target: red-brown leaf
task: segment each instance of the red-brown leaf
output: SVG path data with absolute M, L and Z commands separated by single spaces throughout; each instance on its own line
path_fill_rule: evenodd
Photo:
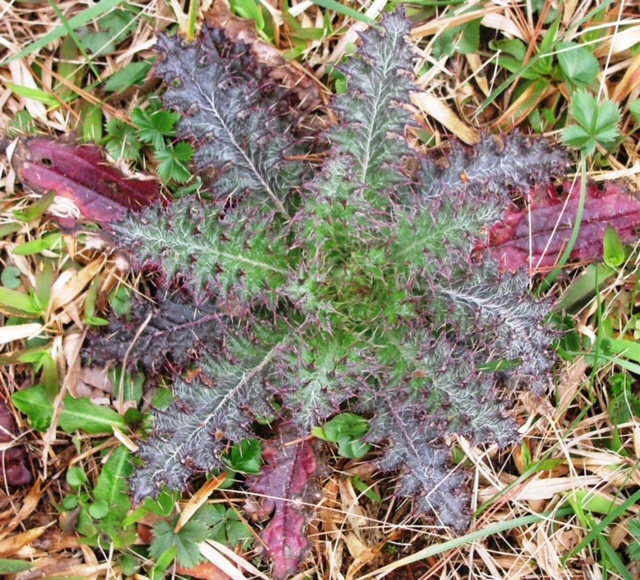
M 273 512 L 273 518 L 262 534 L 262 539 L 273 564 L 272 577 L 277 580 L 287 578 L 297 571 L 310 546 L 305 532 L 308 508 L 304 506 L 312 499 L 317 467 L 313 444 L 307 440 L 296 441 L 296 434 L 282 430 L 278 440 L 266 442 L 263 456 L 267 463 L 261 475 L 248 480 L 251 490 L 264 496 L 262 508 L 253 512 L 257 518 L 266 517 Z
M 550 270 L 555 266 L 569 241 L 576 218 L 580 196 L 580 185 L 567 183 L 561 196 L 552 185 L 536 187 L 530 194 L 529 208 L 511 208 L 505 214 L 504 219 L 489 231 L 488 252 L 498 260 L 503 271 L 516 271 L 527 266 L 531 273 Z M 602 241 L 608 224 L 614 227 L 624 243 L 631 243 L 637 238 L 636 230 L 640 224 L 640 200 L 619 184 L 607 183 L 602 190 L 595 184 L 587 185 L 585 207 L 577 241 L 571 254 L 571 259 L 586 262 L 597 260 L 602 256 Z
M 25 465 L 25 455 L 24 450 L 20 447 L 12 447 L 4 451 L 0 451 L 0 481 L 3 481 L 12 486 L 23 486 L 29 484 L 32 479 L 31 474 Z M 11 410 L 4 400 L 0 399 L 0 443 L 6 443 L 13 442 L 17 433 L 16 425 L 12 415 Z
M 12 164 L 22 183 L 37 193 L 44 194 L 53 190 L 58 195 L 72 200 L 87 219 L 107 225 L 122 218 L 128 210 L 137 210 L 158 202 L 160 198 L 158 184 L 152 180 L 134 179 L 126 176 L 119 170 L 108 163 L 101 149 L 93 145 L 77 145 L 43 137 L 33 137 L 20 140 L 12 156 Z

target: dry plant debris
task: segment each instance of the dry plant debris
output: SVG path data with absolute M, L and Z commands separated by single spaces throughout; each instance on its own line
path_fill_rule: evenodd
M 631 234 L 620 259 L 568 270 L 548 292 L 558 300 L 567 330 L 557 349 L 567 361 L 559 365 L 555 390 L 542 408 L 524 395 L 512 411 L 521 425 L 522 444 L 513 449 L 473 448 L 461 437 L 454 443 L 461 462 L 473 468 L 477 515 L 472 529 L 462 539 L 430 527 L 414 516 L 410 502 L 393 496 L 395 482 L 372 471 L 369 461 L 334 457 L 323 485 L 317 517 L 308 529 L 310 545 L 305 574 L 326 578 L 510 578 L 545 579 L 594 577 L 633 578 L 640 574 L 639 562 L 631 558 L 638 544 L 640 428 L 639 375 L 638 254 Z M 50 215 L 76 216 L 75 208 L 49 196 L 37 202 L 5 162 L 0 173 L 0 254 L 3 292 L 0 337 L 2 363 L 0 399 L 11 414 L 3 430 L 2 456 L 12 455 L 32 476 L 12 482 L 7 473 L 0 492 L 0 566 L 5 577 L 23 580 L 47 577 L 119 578 L 151 575 L 156 563 L 143 548 L 154 540 L 149 529 L 187 507 L 186 501 L 175 497 L 168 513 L 147 513 L 127 528 L 134 540 L 124 548 L 116 542 L 89 545 L 83 542 L 101 505 L 93 498 L 83 503 L 82 493 L 93 493 L 117 449 L 134 450 L 137 442 L 109 418 L 110 429 L 93 434 L 65 432 L 61 427 L 65 396 L 84 397 L 123 418 L 133 403 L 136 379 L 101 368 L 86 368 L 79 355 L 86 331 L 129 294 L 149 295 L 153 285 L 132 275 L 125 257 L 108 253 L 109 242 L 86 222 L 81 233 L 61 230 Z M 640 82 L 638 2 L 574 2 L 489 3 L 449 2 L 408 4 L 421 57 L 415 68 L 425 92 L 414 100 L 414 111 L 422 129 L 414 137 L 430 147 L 448 148 L 451 137 L 475 144 L 483 132 L 509 131 L 516 127 L 557 137 L 566 124 L 574 88 L 569 72 L 577 64 L 565 55 L 586 47 L 597 67 L 588 89 L 620 108 L 620 135 L 613 147 L 600 147 L 587 159 L 590 179 L 604 184 L 620 179 L 632 193 L 640 188 Z M 152 103 L 157 86 L 146 78 L 157 30 L 189 29 L 189 8 L 183 0 L 138 2 L 124 8 L 102 0 L 91 14 L 87 5 L 69 1 L 51 5 L 34 2 L 0 2 L 0 123 L 9 139 L 33 131 L 52 137 L 76 135 L 133 154 L 119 158 L 120 168 L 157 172 L 162 163 L 151 143 L 137 143 L 131 122 L 132 110 Z M 210 2 L 195 2 L 197 23 L 207 20 L 262 40 L 266 59 L 285 57 L 282 80 L 300 88 L 299 100 L 316 107 L 341 86 L 333 64 L 348 51 L 365 24 L 340 12 L 306 2 Z M 202 578 L 269 577 L 252 565 L 258 547 L 234 552 L 210 542 L 200 548 L 207 562 L 176 574 Z M 40 384 L 49 407 L 39 425 L 15 408 L 12 395 Z M 208 501 L 243 520 L 247 491 L 235 487 L 211 490 Z M 386 1 L 343 5 L 372 19 L 392 6 Z M 70 41 L 62 18 L 76 27 L 79 46 Z M 137 68 L 143 75 L 129 86 L 122 76 Z M 81 498 L 74 508 L 63 508 L 70 496 Z

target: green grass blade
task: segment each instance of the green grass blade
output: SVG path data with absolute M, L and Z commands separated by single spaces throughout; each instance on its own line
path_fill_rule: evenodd
M 101 0 L 97 4 L 77 15 L 67 21 L 68 26 L 73 30 L 94 20 L 121 4 L 122 0 Z M 47 45 L 64 36 L 68 31 L 65 24 L 61 24 L 50 32 L 25 48 L 17 54 L 6 59 L 0 63 L 0 66 L 5 66 L 10 62 L 24 58 L 38 51 Z
M 558 519 L 574 513 L 573 509 L 569 507 L 560 509 L 554 512 L 549 512 L 521 517 L 487 526 L 466 535 L 444 542 L 432 545 L 417 552 L 390 565 L 384 567 L 362 577 L 362 580 L 375 576 L 379 578 L 385 575 L 393 569 L 411 564 L 442 553 L 458 548 L 464 545 L 479 541 L 494 534 L 498 534 L 519 527 L 533 524 L 549 518 Z
M 97 79 L 102 78 L 82 43 L 75 33 L 73 28 L 68 20 L 57 5 L 55 0 L 48 0 L 51 6 L 63 25 L 69 36 L 75 44 L 87 63 L 90 69 Z
M 562 564 L 566 563 L 569 559 L 573 557 L 581 551 L 595 539 L 600 536 L 609 525 L 620 517 L 626 512 L 628 508 L 640 501 L 640 492 L 639 490 L 608 515 L 596 526 L 589 533 L 572 551 L 561 559 Z
M 606 538 L 602 536 L 599 536 L 598 541 L 601 549 L 618 575 L 625 580 L 634 580 L 635 578 L 624 565 L 618 553 L 614 549 Z
M 586 200 L 586 187 L 587 183 L 586 168 L 586 159 L 582 154 L 580 170 L 581 171 L 580 196 L 576 217 L 571 236 L 555 268 L 544 280 L 541 286 L 541 292 L 546 292 L 551 286 L 561 272 L 564 265 L 566 264 L 570 257 L 578 238 L 583 217 Z
M 335 0 L 312 0 L 314 4 L 327 9 L 368 24 L 372 24 L 374 21 L 369 17 L 341 4 Z

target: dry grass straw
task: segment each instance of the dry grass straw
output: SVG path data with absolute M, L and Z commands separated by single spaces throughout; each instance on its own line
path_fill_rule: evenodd
M 582 356 L 569 364 L 561 363 L 547 402 L 521 396 L 513 412 L 522 425 L 522 444 L 510 450 L 472 448 L 463 438 L 454 443 L 471 469 L 475 508 L 487 507 L 458 546 L 439 554 L 437 546 L 456 539 L 412 516 L 411 504 L 394 498 L 394 481 L 372 471 L 371 464 L 335 461 L 333 474 L 324 482 L 323 497 L 309 531 L 314 546 L 306 571 L 324 579 L 389 578 L 496 578 L 549 580 L 602 577 L 601 557 L 593 541 L 569 561 L 562 561 L 590 532 L 576 515 L 554 516 L 572 498 L 596 497 L 615 506 L 639 486 L 640 425 L 636 416 L 617 426 L 611 422 L 611 365 L 594 372 Z M 526 131 L 533 110 L 550 106 L 570 93 L 563 81 L 548 83 L 543 90 L 521 90 L 519 80 L 488 102 L 508 76 L 490 52 L 434 57 L 435 42 L 455 27 L 476 18 L 498 38 L 521 38 L 529 47 L 527 58 L 533 57 L 548 27 L 530 10 L 531 3 L 491 2 L 454 4 L 423 11 L 413 33 L 421 58 L 416 67 L 424 93 L 414 95 L 415 113 L 424 130 L 437 145 L 454 136 L 466 143 L 476 143 L 481 131 L 507 131 L 519 127 Z M 42 577 L 120 578 L 123 574 L 110 551 L 105 553 L 80 544 L 78 536 L 64 532 L 71 524 L 60 518 L 55 508 L 65 494 L 64 474 L 71 465 L 82 465 L 94 482 L 100 471 L 99 450 L 120 444 L 115 436 L 98 446 L 90 437 L 79 437 L 76 448 L 69 437 L 60 435 L 54 424 L 47 434 L 26 433 L 36 478 L 32 487 L 18 492 L 0 491 L 0 557 L 33 561 L 36 570 L 15 575 L 20 580 Z M 617 158 L 607 154 L 605 163 L 590 176 L 596 180 L 623 179 L 637 190 L 640 185 L 638 127 L 628 110 L 640 94 L 640 54 L 631 50 L 640 33 L 637 2 L 612 2 L 595 15 L 601 4 L 595 0 L 575 0 L 559 3 L 544 2 L 543 12 L 558 8 L 563 40 L 594 42 L 601 69 L 599 79 L 600 93 L 621 107 L 624 139 Z M 50 338 L 61 381 L 75 395 L 81 385 L 83 372 L 77 355 L 82 342 L 84 301 L 88 287 L 100 276 L 100 296 L 107 296 L 117 283 L 131 282 L 113 258 L 82 244 L 76 236 L 64 235 L 65 252 L 56 253 L 52 276 L 53 296 L 44 321 L 36 330 Z M 77 127 L 78 111 L 72 103 L 54 107 L 16 95 L 8 84 L 23 85 L 56 97 L 59 40 L 27 57 L 0 68 L 0 124 L 7 126 L 18 111 L 28 110 L 42 132 L 70 135 Z M 134 32 L 115 54 L 95 60 L 102 80 L 151 53 L 155 30 L 177 22 L 184 29 L 188 12 L 185 0 L 135 2 L 141 11 Z M 55 11 L 45 2 L 0 2 L 0 59 L 5 59 L 61 26 Z M 631 268 L 579 314 L 577 327 L 584 336 L 598 336 L 598 307 L 620 318 L 619 328 L 624 328 L 635 305 L 638 268 Z M 344 53 L 364 25 L 338 14 L 329 16 L 336 36 L 307 41 L 297 60 L 322 85 L 327 65 Z M 40 257 L 16 256 L 11 250 L 30 239 L 37 239 L 54 227 L 46 218 L 21 227 L 12 237 L 2 240 L 2 267 L 18 267 L 25 287 L 36 287 Z M 106 115 L 127 119 L 132 107 L 145 102 L 145 92 L 131 92 L 126 99 L 107 101 L 87 85 L 95 80 L 90 73 L 80 84 L 62 83 L 87 102 L 101 105 Z M 28 202 L 6 166 L 0 178 L 2 193 L 0 224 L 11 223 L 13 211 Z M 289 11 L 302 28 L 323 28 L 326 11 L 307 1 L 294 1 Z M 31 368 L 14 366 L 1 370 L 3 397 L 33 381 Z M 296 43 L 284 21 L 281 4 L 263 3 L 272 15 L 279 48 L 286 52 Z M 629 540 L 628 521 L 640 508 L 633 506 L 608 528 L 612 547 L 623 551 Z M 207 545 L 202 553 L 220 568 L 235 558 L 218 546 Z M 482 537 L 474 532 L 537 515 L 538 521 Z M 364 6 L 352 5 L 373 17 L 389 6 L 387 0 L 377 0 Z M 68 19 L 86 10 L 85 4 L 69 1 L 58 5 Z M 353 487 L 355 474 L 383 499 L 380 504 Z M 7 357 L 23 348 L 20 340 L 6 340 L 1 354 Z M 228 574 L 252 577 L 252 568 L 236 563 Z M 240 492 L 210 492 L 217 501 L 226 501 Z M 606 448 L 614 433 L 622 443 L 616 452 Z M 529 474 L 527 466 L 544 460 L 547 468 Z M 594 522 L 604 516 L 594 511 Z

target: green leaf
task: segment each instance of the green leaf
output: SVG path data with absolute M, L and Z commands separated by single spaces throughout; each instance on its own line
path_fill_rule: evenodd
M 243 18 L 254 20 L 257 30 L 261 31 L 264 29 L 265 25 L 264 17 L 259 6 L 255 0 L 230 0 L 230 4 L 232 8 L 237 14 Z
M 336 0 L 312 0 L 314 4 L 343 15 L 368 24 L 372 24 L 373 22 L 371 18 L 344 5 Z
M 629 111 L 637 124 L 640 125 L 640 99 L 636 99 L 631 103 L 629 107 Z
M 514 57 L 521 67 L 526 57 L 527 49 L 525 44 L 521 41 L 517 39 L 505 39 L 503 40 L 491 40 L 489 43 L 489 47 L 493 50 L 502 52 Z
M 153 65 L 147 62 L 136 62 L 128 65 L 108 78 L 104 86 L 105 90 L 109 92 L 121 92 L 126 90 L 135 85 L 142 84 L 146 79 Z
M 110 12 L 98 20 L 98 32 L 88 26 L 78 28 L 77 35 L 84 48 L 97 56 L 102 56 L 114 53 L 118 44 L 124 40 L 132 31 L 135 21 L 135 16 L 131 11 L 117 9 Z
M 64 409 L 60 417 L 59 425 L 65 432 L 70 433 L 80 430 L 90 434 L 113 433 L 113 426 L 126 430 L 125 420 L 111 408 L 95 405 L 86 397 L 76 399 L 68 394 L 64 399 Z M 29 418 L 31 426 L 36 430 L 43 431 L 49 427 L 53 414 L 53 408 L 48 396 L 44 385 L 37 385 L 13 394 L 12 399 L 15 406 Z
M 120 4 L 122 0 L 100 0 L 97 4 L 84 9 L 66 23 L 58 26 L 16 54 L 6 59 L 0 63 L 0 66 L 4 66 L 13 61 L 22 59 L 38 51 L 49 44 L 54 42 L 64 36 L 68 33 L 67 26 L 74 30 L 81 26 L 94 20 Z
M 339 453 L 344 457 L 355 459 L 361 458 L 367 454 L 371 446 L 360 440 L 369 432 L 370 426 L 367 420 L 357 415 L 350 413 L 343 413 L 333 418 L 322 427 L 312 429 L 312 434 L 321 439 L 335 443 L 339 445 Z
M 565 128 L 562 133 L 562 139 L 566 145 L 578 148 L 584 149 L 586 154 L 592 154 L 595 150 L 595 143 L 593 143 L 589 134 L 584 128 L 576 125 L 572 125 Z
M 116 316 L 120 317 L 127 316 L 131 311 L 132 306 L 131 291 L 126 285 L 122 284 L 117 287 L 109 296 L 109 302 Z
M 76 508 L 79 504 L 78 496 L 74 495 L 67 495 L 63 500 L 61 505 L 64 511 L 70 511 Z
M 0 275 L 0 280 L 3 286 L 8 289 L 14 290 L 18 288 L 21 284 L 21 274 L 19 269 L 15 267 L 11 266 L 5 268 Z
M 243 522 L 237 512 L 230 508 L 225 509 L 224 506 L 217 504 L 206 504 L 195 513 L 192 519 L 203 523 L 210 528 L 209 534 L 209 538 L 214 540 L 220 543 L 234 548 L 239 544 L 245 545 L 253 539 L 253 535 L 250 528 Z
M 42 253 L 43 251 L 60 249 L 64 246 L 61 233 L 59 232 L 51 232 L 37 239 L 21 244 L 14 249 L 14 254 L 22 256 L 28 256 Z
M 186 568 L 192 568 L 201 563 L 204 559 L 197 545 L 207 539 L 209 530 L 206 525 L 198 521 L 190 520 L 180 531 L 176 532 L 173 525 L 165 521 L 158 522 L 153 528 L 153 532 L 154 538 L 149 548 L 149 554 L 153 557 L 157 559 L 169 550 L 173 548 L 177 549 L 176 557 L 179 564 Z
M 142 506 L 137 509 L 124 519 L 122 525 L 127 527 L 142 520 L 148 513 L 152 513 L 164 518 L 170 516 L 175 508 L 181 496 L 181 493 L 172 492 L 164 487 L 156 499 L 151 498 L 147 498 Z
M 353 484 L 356 489 L 362 493 L 369 499 L 374 502 L 378 504 L 382 504 L 382 498 L 372 485 L 368 485 L 360 479 L 360 477 L 356 475 L 352 479 Z
M 138 134 L 139 138 L 142 142 L 151 144 L 158 150 L 165 148 L 164 137 L 174 137 L 177 123 L 180 119 L 180 115 L 174 112 L 163 110 L 158 110 L 150 113 L 146 110 L 136 107 L 133 111 L 131 116 L 132 120 L 138 127 Z
M 156 560 L 151 572 L 151 580 L 160 580 L 165 578 L 165 573 L 176 558 L 179 549 L 175 546 L 170 548 L 159 556 Z
M 76 489 L 80 488 L 89 484 L 88 478 L 83 468 L 79 466 L 74 466 L 68 469 L 66 476 L 66 479 L 68 483 L 72 488 Z
M 116 118 L 112 118 L 108 122 L 106 127 L 109 137 L 105 146 L 110 156 L 117 160 L 123 159 L 130 161 L 136 161 L 140 160 L 141 143 L 137 135 L 135 128 Z
M 131 507 L 131 501 L 129 495 L 128 479 L 132 474 L 134 468 L 132 462 L 131 453 L 125 446 L 119 446 L 109 458 L 104 466 L 94 489 L 94 506 L 99 506 L 107 506 L 104 515 L 98 516 L 90 511 L 93 518 L 101 519 L 99 526 L 101 533 L 106 534 L 113 539 L 125 526 L 124 521 Z M 97 507 L 93 510 L 102 509 Z
M 580 126 L 585 128 L 590 127 L 597 114 L 598 103 L 595 97 L 585 89 L 578 89 L 572 94 L 571 101 L 571 113 Z
M 91 434 L 107 433 L 112 434 L 114 426 L 126 431 L 126 424 L 124 418 L 111 408 L 103 406 L 96 405 L 87 397 L 76 399 L 69 395 L 64 398 L 64 409 L 60 417 L 59 425 L 66 433 L 72 433 L 78 430 Z
M 44 385 L 37 385 L 17 392 L 12 395 L 12 401 L 16 408 L 28 417 L 31 427 L 38 431 L 46 431 L 50 425 L 53 413 L 53 408 L 48 398 Z
M 4 575 L 15 574 L 33 569 L 34 564 L 31 562 L 20 560 L 4 559 L 0 559 L 0 574 Z
M 597 76 L 600 69 L 598 60 L 593 55 L 587 48 L 578 44 L 571 42 L 561 42 L 556 45 L 558 52 L 557 56 L 560 67 L 566 79 L 580 86 L 585 86 L 592 82 Z
M 38 317 L 44 315 L 44 309 L 42 305 L 38 303 L 34 294 L 28 295 L 22 292 L 3 287 L 0 287 L 0 310 L 4 309 L 7 312 L 18 316 L 27 315 Z
M 255 475 L 261 473 L 261 463 L 262 455 L 260 442 L 256 439 L 246 439 L 234 445 L 228 455 L 224 458 L 224 462 L 233 470 L 240 473 Z
M 6 86 L 15 94 L 22 97 L 42 103 L 50 107 L 55 107 L 59 105 L 59 102 L 57 98 L 51 94 L 41 90 L 11 83 L 7 83 Z
M 180 183 L 184 183 L 189 180 L 192 176 L 189 165 L 194 153 L 192 146 L 186 142 L 178 142 L 175 146 L 171 146 L 157 150 L 156 155 L 158 163 L 158 174 L 164 182 L 173 181 Z
M 480 27 L 481 19 L 479 18 L 463 25 L 462 29 L 462 33 L 457 46 L 457 51 L 461 54 L 470 54 L 478 52 L 480 45 Z
M 595 123 L 594 124 L 594 132 L 598 141 L 605 143 L 615 140 L 619 135 L 619 130 L 618 126 L 621 117 L 619 109 L 613 101 L 607 100 L 599 104 Z
M 104 500 L 97 500 L 89 506 L 88 511 L 92 518 L 100 520 L 106 517 L 109 512 L 109 504 Z
M 598 144 L 609 147 L 619 135 L 620 112 L 616 104 L 609 100 L 598 103 L 595 97 L 583 89 L 577 89 L 573 95 L 571 106 L 572 114 L 579 126 L 572 125 L 565 128 L 562 134 L 563 141 L 568 145 L 578 147 L 587 155 L 593 154 Z
M 603 238 L 603 256 L 605 264 L 613 268 L 618 268 L 625 262 L 625 253 L 623 244 L 617 232 L 613 226 L 608 225 Z
M 632 539 L 629 543 L 628 548 L 628 554 L 631 559 L 636 560 L 640 560 L 640 520 L 636 517 L 630 521 L 628 526 Z
M 24 222 L 30 222 L 44 215 L 54 201 L 56 196 L 56 192 L 52 190 L 43 195 L 36 201 L 27 208 L 23 210 L 17 210 L 13 212 L 16 218 Z

